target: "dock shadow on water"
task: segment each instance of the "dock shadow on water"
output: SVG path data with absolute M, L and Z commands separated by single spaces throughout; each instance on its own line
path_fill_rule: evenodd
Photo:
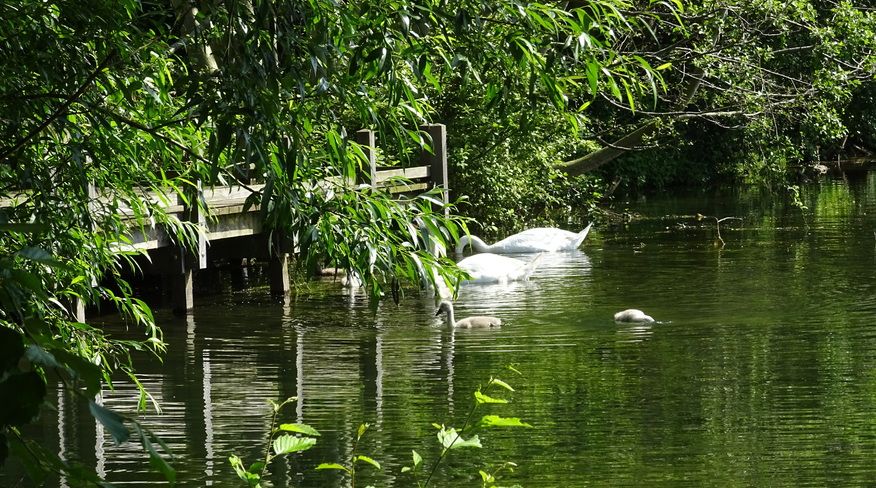
M 347 463 L 359 424 L 372 424 L 357 449 L 382 464 L 382 470 L 363 468 L 357 473 L 358 486 L 415 486 L 413 479 L 400 471 L 416 449 L 429 463 L 437 457 L 434 424 L 461 425 L 472 403 L 473 391 L 495 374 L 515 388 L 507 404 L 488 405 L 480 412 L 520 418 L 532 429 L 494 429 L 482 435 L 483 448 L 456 451 L 439 471 L 436 486 L 480 486 L 479 468 L 489 472 L 505 460 L 519 464 L 513 472 L 503 472 L 502 484 L 528 487 L 661 485 L 666 486 L 863 486 L 871 482 L 876 380 L 876 223 L 876 184 L 872 175 L 864 182 L 831 181 L 802 194 L 808 209 L 801 211 L 774 195 L 754 190 L 653 197 L 624 204 L 641 217 L 621 225 L 596 225 L 579 251 L 546 254 L 530 281 L 505 284 L 464 284 L 455 305 L 457 316 L 486 315 L 500 317 L 506 325 L 490 330 L 451 330 L 436 316 L 433 296 L 406 297 L 398 307 L 387 300 L 372 314 L 366 298 L 330 282 L 315 283 L 308 292 L 279 303 L 260 290 L 233 291 L 200 305 L 188 321 L 158 312 L 169 348 L 163 362 L 138 360 L 140 377 L 163 411 L 139 416 L 175 451 L 179 487 L 241 486 L 227 459 L 232 453 L 253 461 L 262 455 L 271 415 L 266 399 L 299 398 L 281 414 L 283 422 L 308 423 L 322 434 L 313 450 L 278 459 L 267 475 L 273 486 L 348 486 L 340 472 L 313 470 L 321 462 Z M 116 486 L 144 486 L 158 481 L 135 442 L 116 446 L 84 408 L 59 392 L 55 397 L 62 428 L 48 428 L 41 434 L 67 456 L 94 466 Z M 136 388 L 119 378 L 114 391 L 105 391 L 103 404 L 132 415 L 136 413 Z M 615 324 L 613 313 L 629 308 L 640 309 L 663 324 Z M 696 218 L 696 214 L 741 217 L 721 224 L 721 243 L 713 220 Z M 504 374 L 505 365 L 514 363 L 522 376 Z M 113 334 L 132 333 L 108 321 Z

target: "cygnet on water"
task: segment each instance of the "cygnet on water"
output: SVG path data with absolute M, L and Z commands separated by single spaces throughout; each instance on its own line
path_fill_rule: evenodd
M 637 309 L 628 309 L 614 314 L 614 318 L 615 322 L 626 323 L 652 323 L 656 320 Z
M 435 315 L 438 316 L 443 312 L 447 314 L 447 324 L 452 327 L 463 328 L 476 328 L 497 327 L 502 325 L 501 319 L 495 317 L 483 316 L 475 316 L 465 318 L 457 322 L 455 321 L 453 304 L 447 300 L 441 302 Z

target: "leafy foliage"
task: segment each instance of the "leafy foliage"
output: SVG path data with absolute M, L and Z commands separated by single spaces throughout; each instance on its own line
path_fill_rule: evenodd
M 297 398 L 293 397 L 279 403 L 269 400 L 272 410 L 270 441 L 266 447 L 264 459 L 252 464 L 247 468 L 240 457 L 236 455 L 230 455 L 229 461 L 239 478 L 250 486 L 255 488 L 261 486 L 261 482 L 268 467 L 273 460 L 282 455 L 308 450 L 316 444 L 319 433 L 310 426 L 302 424 L 278 424 L 278 419 L 281 408 L 290 402 L 294 402 Z M 287 434 L 283 432 L 293 432 L 306 436 Z
M 467 439 L 463 437 L 463 433 L 476 429 L 491 427 L 533 427 L 517 418 L 505 418 L 494 415 L 485 415 L 478 422 L 473 421 L 475 413 L 480 406 L 486 404 L 507 403 L 507 400 L 494 398 L 485 393 L 491 388 L 497 386 L 513 392 L 513 388 L 507 383 L 497 378 L 491 377 L 489 381 L 474 392 L 474 401 L 470 410 L 460 429 L 437 424 L 432 425 L 438 430 L 437 437 L 441 450 L 439 457 L 435 462 L 425 479 L 421 479 L 421 475 L 425 474 L 423 457 L 415 451 L 412 451 L 412 465 L 402 468 L 402 472 L 410 473 L 414 476 L 418 487 L 428 486 L 432 480 L 440 463 L 448 456 L 451 451 L 462 448 L 482 448 L 478 435 L 473 435 Z M 492 473 L 480 472 L 485 487 L 494 485 L 496 481 L 496 474 L 503 469 L 513 469 L 514 463 L 506 462 Z M 510 372 L 519 373 L 512 364 L 506 368 Z
M 651 149 L 652 155 L 629 154 L 596 173 L 608 180 L 617 179 L 629 188 L 638 189 L 732 179 L 745 179 L 773 184 L 786 182 L 795 169 L 821 162 L 873 154 L 873 148 L 869 137 L 872 106 L 865 104 L 876 74 L 874 61 L 876 16 L 867 2 L 776 1 L 750 2 L 731 0 L 690 1 L 678 18 L 663 17 L 655 26 L 655 36 L 638 39 L 643 42 L 639 48 L 650 63 L 670 66 L 662 72 L 668 88 L 653 110 L 634 112 L 605 98 L 591 105 L 592 131 L 604 141 L 612 141 L 635 128 L 656 121 L 657 128 L 633 146 L 633 150 Z

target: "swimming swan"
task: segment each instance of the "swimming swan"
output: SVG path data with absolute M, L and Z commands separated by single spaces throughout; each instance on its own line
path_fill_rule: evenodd
M 504 283 L 517 280 L 528 280 L 537 267 L 542 254 L 538 255 L 530 262 L 490 253 L 481 253 L 472 255 L 458 262 L 457 266 L 467 272 L 471 277 L 470 281 L 490 283 Z
M 496 327 L 503 325 L 501 319 L 495 317 L 483 316 L 475 316 L 465 318 L 457 322 L 455 321 L 453 304 L 447 300 L 441 302 L 435 315 L 438 316 L 443 312 L 447 314 L 446 322 L 449 326 L 457 328 L 473 328 Z
M 614 314 L 614 321 L 620 323 L 654 323 L 656 320 L 637 309 L 628 309 Z
M 508 237 L 491 245 L 487 245 L 479 237 L 466 235 L 462 236 L 456 248 L 456 253 L 462 253 L 466 246 L 470 245 L 475 252 L 508 253 L 568 251 L 577 249 L 586 237 L 592 226 L 592 222 L 585 229 L 578 233 L 555 228 L 533 228 Z

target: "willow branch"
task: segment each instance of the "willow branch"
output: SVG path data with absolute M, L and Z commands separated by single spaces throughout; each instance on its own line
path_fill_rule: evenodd
M 76 92 L 72 95 L 38 127 L 33 130 L 9 149 L 0 154 L 0 160 L 4 160 L 22 148 L 34 138 L 43 131 L 59 117 L 74 103 L 83 95 L 99 74 L 105 70 L 110 63 L 114 53 L 110 53 L 97 67 L 82 84 Z

